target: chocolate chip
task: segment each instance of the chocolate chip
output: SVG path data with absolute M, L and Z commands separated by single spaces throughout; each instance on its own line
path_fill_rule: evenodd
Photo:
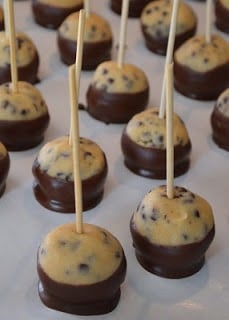
M 152 10 L 151 12 L 151 9 L 148 9 L 144 12 L 148 15 L 151 14 Z
M 115 258 L 120 259 L 121 257 L 121 253 L 118 251 L 116 251 L 115 254 Z
M 203 61 L 206 65 L 209 61 L 209 58 L 204 58 Z
M 102 74 L 105 75 L 108 73 L 108 70 L 104 68 L 102 71 Z
M 1 106 L 3 109 L 7 109 L 8 108 L 10 104 L 8 100 L 4 100 L 1 105 Z
M 115 83 L 113 82 L 115 81 L 114 78 L 108 78 L 108 80 L 107 80 L 109 84 Z
M 92 153 L 88 151 L 84 152 L 84 158 L 85 160 L 89 158 L 92 158 Z
M 229 97 L 224 97 L 223 101 L 226 105 L 227 101 L 228 103 Z
M 89 271 L 89 265 L 84 263 L 82 263 L 78 265 L 78 269 L 80 273 L 87 274 Z
M 143 220 L 146 220 L 146 216 L 145 213 L 142 213 L 141 215 Z
M 65 240 L 59 240 L 59 246 L 64 247 L 68 244 L 67 243 Z
M 188 240 L 188 238 L 189 238 L 187 234 L 182 234 L 182 236 L 184 240 Z
M 20 50 L 24 42 L 24 40 L 20 38 L 17 38 L 16 41 L 18 50 L 19 48 Z
M 157 221 L 160 216 L 160 213 L 158 209 L 157 208 L 153 208 L 152 211 L 152 216 L 151 214 L 150 218 L 152 221 Z
M 164 17 L 168 15 L 168 12 L 164 11 L 163 10 L 162 14 Z
M 105 231 L 101 231 L 101 232 L 103 236 L 103 241 L 105 244 L 109 244 L 109 239 L 107 233 Z
M 157 24 L 160 25 L 164 22 L 162 20 L 158 20 Z
M 197 210 L 194 210 L 194 213 L 193 213 L 196 218 L 200 218 L 200 214 L 199 210 L 195 209 Z
M 28 112 L 28 110 L 22 109 L 20 113 L 22 114 L 20 115 L 26 115 Z
M 91 27 L 91 31 L 95 32 L 97 29 L 96 25 L 92 25 Z

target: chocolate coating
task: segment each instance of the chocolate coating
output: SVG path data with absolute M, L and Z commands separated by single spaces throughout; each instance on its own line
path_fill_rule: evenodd
M 197 72 L 193 70 L 186 66 L 179 64 L 175 58 L 174 60 L 174 81 L 175 89 L 182 94 L 193 99 L 204 100 L 215 100 L 229 85 L 229 77 L 225 76 L 229 74 L 229 63 L 224 64 L 211 70 L 207 72 Z
M 148 3 L 152 1 L 153 0 L 130 0 L 129 7 L 128 17 L 138 17 L 140 16 L 143 9 Z M 122 4 L 122 0 L 111 0 L 110 3 L 110 7 L 112 11 L 120 15 L 121 15 Z
M 8 174 L 10 166 L 10 159 L 8 153 L 4 156 L 4 157 L 0 159 L 0 198 L 4 192 L 6 183 L 6 181 Z
M 39 56 L 37 52 L 36 53 L 34 57 L 31 62 L 27 65 L 18 67 L 17 69 L 18 71 L 18 80 L 28 82 L 32 84 L 39 82 L 37 75 L 38 74 L 39 60 Z M 0 67 L 0 84 L 6 83 L 7 82 L 11 82 L 11 74 L 10 65 L 5 65 L 4 67 Z
M 71 8 L 60 8 L 48 5 L 40 2 L 36 0 L 32 0 L 32 10 L 36 23 L 46 28 L 53 29 L 57 29 L 66 17 L 70 14 L 83 8 L 83 6 L 82 5 L 78 5 Z
M 214 108 L 214 109 L 211 115 L 211 119 L 212 133 L 212 137 L 215 142 L 219 147 L 229 151 L 229 118 L 227 117 L 218 110 L 218 108 Z
M 214 226 L 203 240 L 189 244 L 182 245 L 178 246 L 171 246 L 159 245 L 149 242 L 147 238 L 139 234 L 134 225 L 131 218 L 130 229 L 133 241 L 133 245 L 135 249 L 136 258 L 142 267 L 148 271 L 161 277 L 178 279 L 189 276 L 195 273 L 200 270 L 203 265 L 205 261 L 205 253 L 213 239 L 215 234 L 215 228 Z
M 0 31 L 3 31 L 5 28 L 4 24 L 4 20 L 1 20 L 0 23 Z
M 33 187 L 34 194 L 38 202 L 45 207 L 50 210 L 59 212 L 64 213 L 75 213 L 75 206 L 74 185 L 74 181 L 68 181 L 50 176 L 40 169 L 39 164 L 37 160 L 35 160 L 32 169 L 35 180 Z M 105 166 L 103 170 L 99 173 L 89 178 L 82 181 L 82 193 L 83 211 L 89 210 L 97 205 L 102 199 L 104 191 L 104 185 L 108 170 L 108 168 L 105 156 L 104 155 L 105 162 Z
M 141 26 L 141 29 L 144 36 L 146 47 L 151 51 L 158 54 L 162 55 L 166 55 L 168 41 L 168 37 L 163 37 L 154 38 L 147 33 L 144 26 Z M 196 33 L 196 26 L 191 29 L 181 34 L 175 36 L 174 49 L 175 50 L 185 41 L 191 37 Z
M 99 41 L 94 43 L 84 42 L 83 46 L 82 69 L 85 70 L 94 70 L 99 64 L 103 62 L 111 59 L 112 40 L 105 40 Z M 58 33 L 57 41 L 61 59 L 66 65 L 72 65 L 75 61 L 76 50 L 77 46 L 77 42 L 67 39 L 62 36 Z
M 20 151 L 29 149 L 34 147 L 38 145 L 42 141 L 44 137 L 44 133 L 48 126 L 50 118 L 48 113 L 37 118 L 32 120 L 10 121 L 4 120 L 0 120 L 0 139 L 9 151 Z
M 216 0 L 215 5 L 215 15 L 216 21 L 215 19 L 215 24 L 217 28 L 224 32 L 229 33 L 229 10 L 224 6 L 220 0 Z
M 87 99 L 87 110 L 90 115 L 96 119 L 106 123 L 127 123 L 131 119 L 133 115 L 144 110 L 148 102 L 149 98 L 149 90 L 148 86 L 145 90 L 135 93 L 110 93 L 105 90 L 98 89 L 91 85 L 90 85 L 87 91 L 86 97 Z
M 131 140 L 124 130 L 121 139 L 121 145 L 122 151 L 124 155 L 124 162 L 127 168 L 136 174 L 142 176 L 149 178 L 156 179 L 166 179 L 166 149 L 161 149 L 144 147 L 138 144 Z M 186 146 L 178 145 L 174 147 L 174 176 L 176 177 L 181 175 L 185 173 L 189 169 L 190 161 L 189 157 L 191 150 L 191 141 Z
M 120 286 L 123 282 L 126 274 L 126 258 L 123 251 L 123 258 L 118 268 L 111 277 L 105 280 L 91 285 L 70 285 L 62 283 L 59 283 L 51 279 L 43 270 L 39 264 L 39 260 L 37 267 L 38 273 L 40 280 L 38 288 L 40 299 L 47 307 L 57 310 L 73 314 L 84 315 L 93 315 L 104 314 L 112 311 L 118 304 L 120 297 Z

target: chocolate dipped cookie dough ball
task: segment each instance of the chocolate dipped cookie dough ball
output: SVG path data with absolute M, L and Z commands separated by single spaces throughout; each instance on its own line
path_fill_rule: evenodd
M 136 256 L 138 261 L 144 269 L 159 276 L 169 278 L 180 278 L 189 276 L 200 270 L 204 263 L 205 259 L 205 253 L 213 239 L 215 234 L 214 219 L 212 209 L 208 202 L 198 195 L 182 187 L 174 187 L 174 196 L 172 200 L 168 198 L 166 192 L 166 186 L 159 186 L 148 193 L 143 199 L 134 213 L 131 219 L 130 226 Z
M 124 162 L 127 168 L 136 174 L 142 176 L 154 179 L 166 179 L 166 118 L 159 118 L 159 112 L 157 108 L 150 108 L 135 115 L 128 123 L 123 132 L 121 139 L 121 146 L 124 157 Z M 174 176 L 176 177 L 182 175 L 189 169 L 190 161 L 191 144 L 186 127 L 181 119 L 178 115 L 174 114 L 173 120 L 174 130 Z
M 212 35 L 210 43 L 206 42 L 204 35 L 199 35 L 188 40 L 176 50 L 174 57 L 174 84 L 177 91 L 184 95 L 193 99 L 206 100 L 215 100 L 223 90 L 224 91 L 229 85 L 229 77 L 227 76 L 229 73 L 229 43 L 218 35 Z
M 16 59 L 18 74 L 18 80 L 25 81 L 34 84 L 38 81 L 37 72 L 38 74 L 39 61 L 39 57 L 38 52 L 33 42 L 28 36 L 21 32 L 16 32 Z M 0 84 L 6 83 L 11 81 L 10 58 L 10 49 L 9 38 L 5 32 L 1 30 L 0 35 Z
M 215 3 L 215 24 L 218 29 L 226 33 L 229 33 L 229 0 L 216 0 Z
M 229 151 L 229 88 L 227 88 L 219 97 L 212 112 L 211 117 L 212 135 L 213 139 L 218 146 L 228 151 Z
M 4 145 L 0 142 L 0 197 L 2 196 L 5 190 L 6 182 L 6 181 L 8 174 L 10 166 L 10 160 L 8 152 Z
M 141 28 L 144 38 L 146 46 L 149 50 L 153 52 L 158 54 L 165 55 L 166 53 L 168 41 L 170 27 L 172 10 L 172 6 L 173 2 L 169 0 L 159 0 L 151 2 L 146 6 L 142 12 L 140 20 Z M 175 40 L 174 49 L 178 48 L 182 43 L 194 35 L 196 31 L 197 25 L 197 20 L 196 15 L 192 9 L 189 5 L 181 1 L 179 5 L 177 20 Z
M 113 40 L 113 35 L 108 21 L 102 17 L 96 14 L 91 12 L 87 18 L 86 16 L 83 48 L 82 67 L 83 70 L 94 70 L 98 65 L 104 61 L 111 59 L 111 52 Z M 75 12 L 67 17 L 60 26 L 58 30 L 58 37 L 57 39 L 58 47 L 61 59 L 66 65 L 70 65 L 74 63 L 75 59 L 77 43 L 77 32 L 79 20 L 79 12 Z
M 0 139 L 9 151 L 20 151 L 32 148 L 38 145 L 43 140 L 45 132 L 48 126 L 50 117 L 49 116 L 48 108 L 39 90 L 29 83 L 21 81 L 18 82 L 18 91 L 14 93 L 11 82 L 0 85 Z
M 69 143 L 69 136 L 63 136 L 47 143 L 43 146 L 34 162 L 32 170 L 35 180 L 33 188 L 35 196 L 38 202 L 49 210 L 66 213 L 75 213 L 73 162 L 72 147 Z M 96 143 L 86 138 L 80 138 L 80 172 L 82 183 L 83 211 L 88 210 L 94 207 L 102 200 L 104 189 L 104 185 L 108 170 L 106 158 L 104 153 Z
M 132 18 L 138 17 L 140 16 L 143 9 L 151 0 L 130 0 L 129 3 L 129 9 L 128 16 Z M 122 0 L 110 0 L 110 7 L 112 10 L 114 12 L 120 15 L 121 15 L 122 7 Z
M 32 0 L 32 10 L 34 18 L 37 24 L 38 24 L 46 28 L 53 29 L 57 29 L 61 24 L 67 16 L 74 12 L 78 11 L 83 8 L 83 0 L 67 0 L 63 1 L 59 0 Z
M 144 72 L 137 67 L 131 64 L 124 63 L 121 69 L 116 61 L 107 61 L 98 66 L 95 72 L 91 83 L 87 91 L 86 97 L 87 99 L 87 109 L 90 115 L 95 118 L 106 123 L 126 123 L 135 114 L 145 109 L 149 99 L 149 85 L 148 80 Z
M 46 235 L 39 248 L 37 266 L 39 278 L 39 294 L 42 301 L 47 307 L 72 314 L 85 315 L 89 315 L 104 314 L 112 311 L 118 304 L 120 297 L 120 287 L 125 278 L 126 270 L 126 260 L 124 252 L 120 243 L 112 234 L 103 228 L 89 224 L 83 224 L 83 233 L 77 233 L 75 224 L 72 223 L 63 225 L 53 230 Z

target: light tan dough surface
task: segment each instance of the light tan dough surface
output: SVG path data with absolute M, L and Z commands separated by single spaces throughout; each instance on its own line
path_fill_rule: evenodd
M 65 180 L 73 181 L 73 165 L 72 148 L 69 142 L 69 136 L 63 136 L 47 143 L 43 146 L 38 155 L 37 159 L 41 170 L 46 172 L 49 176 L 54 177 Z M 84 138 L 80 138 L 80 171 L 81 179 L 84 180 L 97 174 L 104 170 L 105 164 L 104 154 L 100 147 L 94 142 L 88 139 Z
M 179 64 L 184 65 L 190 68 L 195 71 L 200 72 L 205 72 L 210 71 L 215 68 L 229 63 L 229 43 L 220 36 L 212 34 L 212 40 L 209 44 L 205 40 L 205 36 L 203 35 L 196 36 L 188 40 L 176 50 L 175 54 L 175 58 Z
M 193 193 L 182 187 L 174 187 L 174 199 L 169 199 L 167 198 L 165 186 L 161 186 L 154 189 L 147 194 L 139 205 L 133 216 L 133 221 L 137 230 L 141 235 L 146 237 L 153 244 L 170 246 L 181 245 L 201 241 L 208 233 L 212 228 L 214 224 L 214 219 L 212 209 L 208 202 L 198 195 Z
M 105 90 L 110 93 L 137 93 L 143 91 L 149 87 L 148 80 L 144 72 L 139 68 L 131 64 L 124 63 L 120 69 L 116 61 L 106 61 L 99 65 L 94 73 L 92 81 L 92 85 L 96 88 Z
M 159 118 L 159 110 L 156 108 L 150 108 L 146 110 L 135 115 L 128 123 L 126 128 L 126 132 L 130 139 L 136 143 L 144 147 L 151 147 L 161 149 L 166 149 L 166 118 Z M 173 118 L 174 124 L 174 145 L 180 145 L 184 146 L 189 142 L 189 138 L 187 130 L 182 120 L 178 115 L 174 114 Z
M 16 58 L 17 65 L 21 67 L 29 64 L 34 58 L 37 51 L 35 45 L 31 39 L 28 36 L 21 32 L 16 32 L 17 45 Z M 0 67 L 4 67 L 5 65 L 10 64 L 10 57 L 9 42 L 9 38 L 6 34 L 5 31 L 1 31 L 0 34 Z
M 83 4 L 83 0 L 51 0 L 39 0 L 36 2 L 48 5 L 53 7 L 62 8 L 69 8 L 81 5 Z
M 7 154 L 7 150 L 4 145 L 0 142 L 0 159 L 4 158 Z
M 142 25 L 146 28 L 146 32 L 150 35 L 155 38 L 163 38 L 168 37 L 171 19 L 172 7 L 172 2 L 167 0 L 160 0 L 158 1 L 152 1 L 143 9 L 140 20 Z M 180 1 L 177 20 L 176 34 L 178 35 L 182 33 L 186 32 L 195 27 L 197 23 L 197 19 L 195 14 L 191 7 L 184 2 Z
M 92 12 L 86 19 L 85 24 L 84 38 L 84 42 L 94 43 L 95 42 L 111 40 L 113 37 L 111 28 L 108 21 L 104 18 Z M 77 37 L 79 18 L 79 12 L 75 12 L 71 14 L 62 22 L 62 23 L 58 30 L 61 36 L 65 38 L 76 42 L 77 41 Z
M 41 244 L 39 249 L 38 260 L 41 267 L 52 280 L 66 284 L 77 285 L 93 284 L 108 278 L 118 269 L 123 257 L 123 251 L 120 243 L 110 232 L 100 227 L 89 224 L 84 224 L 82 234 L 76 233 L 76 225 L 73 223 L 69 223 L 61 226 L 48 233 Z
M 0 120 L 18 121 L 23 120 L 30 120 L 35 119 L 47 113 L 48 112 L 48 108 L 39 90 L 34 86 L 27 82 L 19 81 L 18 84 L 18 92 L 13 92 L 11 83 L 8 83 L 0 85 Z
M 219 0 L 222 4 L 223 6 L 229 10 L 229 0 Z
M 229 117 L 229 88 L 227 89 L 223 92 L 221 94 L 217 100 L 216 104 L 216 108 L 226 117 Z M 228 138 L 229 140 L 229 137 Z

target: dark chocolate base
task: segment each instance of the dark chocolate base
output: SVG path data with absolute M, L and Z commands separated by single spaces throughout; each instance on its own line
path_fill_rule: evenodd
M 229 77 L 225 76 L 229 74 L 229 63 L 220 66 L 215 68 L 210 71 L 202 73 L 201 72 L 197 72 L 185 66 L 178 63 L 174 57 L 174 85 L 176 90 L 182 94 L 190 98 L 200 100 L 216 100 L 221 93 L 229 86 Z
M 7 152 L 6 156 L 0 159 L 0 197 L 2 196 L 5 190 L 6 185 L 6 181 L 8 174 L 10 166 L 10 159 L 8 154 Z
M 229 118 L 223 115 L 218 109 L 219 108 L 214 108 L 214 109 L 211 115 L 211 123 L 213 134 L 212 132 L 212 137 L 214 141 L 219 147 L 229 151 Z
M 127 123 L 135 114 L 140 112 L 144 110 L 147 105 L 149 98 L 149 88 L 137 93 L 110 93 L 105 90 L 96 89 L 93 85 L 90 85 L 87 91 L 86 97 L 87 101 L 87 110 L 90 115 L 96 119 L 106 123 Z
M 39 82 L 39 81 L 38 77 L 37 77 L 39 65 L 39 57 L 37 51 L 34 57 L 31 62 L 27 65 L 23 66 L 17 68 L 18 72 L 18 80 L 21 81 L 30 82 L 28 83 L 35 84 Z M 7 82 L 11 82 L 11 74 L 10 65 L 5 65 L 4 67 L 0 67 L 0 84 L 6 83 Z
M 128 15 L 130 18 L 135 18 L 140 17 L 141 13 L 143 9 L 148 3 L 152 1 L 153 0 L 130 0 L 129 6 L 129 10 Z M 112 11 L 120 15 L 121 15 L 122 5 L 122 0 L 110 0 L 110 7 Z
M 190 276 L 200 270 L 204 264 L 205 260 L 205 253 L 213 239 L 215 234 L 215 227 L 213 227 L 203 240 L 193 243 L 184 245 L 176 246 L 169 246 L 153 244 L 145 237 L 139 234 L 132 220 L 131 219 L 130 228 L 133 241 L 133 245 L 135 249 L 136 258 L 142 267 L 148 271 L 161 277 L 175 279 L 177 279 L 185 277 Z
M 22 120 L 14 121 L 0 120 L 0 140 L 6 147 L 8 151 L 21 151 L 29 149 L 34 147 L 38 145 L 44 138 L 44 134 L 48 126 L 50 118 L 48 112 L 46 114 L 38 118 L 31 120 Z
M 94 43 L 84 42 L 83 47 L 82 66 L 82 70 L 94 70 L 101 63 L 108 60 L 111 60 L 111 56 L 112 40 L 106 40 L 104 41 L 99 41 Z M 72 65 L 75 61 L 76 50 L 77 46 L 77 42 L 67 39 L 63 37 L 58 32 L 57 42 L 61 59 L 64 64 L 68 65 Z
M 166 150 L 164 149 L 150 148 L 144 147 L 138 144 L 131 140 L 124 130 L 121 139 L 121 146 L 124 157 L 124 163 L 127 168 L 134 173 L 138 175 L 153 179 L 166 179 Z M 187 172 L 191 163 L 189 158 L 191 150 L 191 141 L 187 145 L 183 146 L 179 145 L 174 147 L 174 176 L 177 177 Z
M 50 210 L 62 213 L 75 213 L 75 203 L 74 186 L 74 182 L 56 178 L 50 176 L 41 170 L 36 159 L 32 169 L 35 179 L 33 187 L 34 194 L 37 200 L 41 205 Z M 82 181 L 82 200 L 83 212 L 93 208 L 101 201 L 103 197 L 105 180 L 107 175 L 108 169 L 106 159 L 104 170 L 99 173 L 87 179 Z
M 121 264 L 112 276 L 105 280 L 91 285 L 69 285 L 57 282 L 51 279 L 43 270 L 39 264 L 37 268 L 40 281 L 38 287 L 39 295 L 42 302 L 48 307 L 60 311 L 72 314 L 83 315 L 96 315 L 109 313 L 116 307 L 120 299 L 120 286 L 124 281 L 126 273 L 126 259 L 123 252 L 123 258 Z
M 164 38 L 154 38 L 147 33 L 144 26 L 141 26 L 141 29 L 144 36 L 146 46 L 151 52 L 165 56 L 166 54 L 168 41 L 168 37 Z M 181 34 L 175 36 L 174 49 L 174 51 L 183 43 L 190 38 L 195 35 L 197 26 L 196 26 L 191 29 Z
M 223 5 L 221 1 L 220 0 L 216 0 L 215 5 L 215 19 L 216 17 L 215 23 L 216 27 L 220 30 L 226 33 L 229 33 L 229 10 L 225 7 Z
M 53 29 L 57 29 L 61 24 L 66 17 L 72 13 L 76 11 L 78 11 L 83 8 L 83 5 L 73 6 L 75 7 L 69 8 L 60 8 L 48 5 L 40 2 L 36 0 L 32 0 L 32 10 L 34 18 L 37 24 L 46 28 Z

